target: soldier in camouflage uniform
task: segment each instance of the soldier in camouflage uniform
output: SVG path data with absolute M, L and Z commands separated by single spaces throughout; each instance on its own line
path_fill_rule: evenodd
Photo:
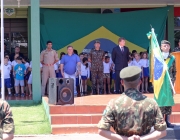
M 99 94 L 103 94 L 103 60 L 105 55 L 104 51 L 100 49 L 100 41 L 96 40 L 94 45 L 95 47 L 96 48 L 92 49 L 89 55 L 89 60 L 91 63 L 91 72 L 92 86 L 93 94 L 97 94 L 96 88 L 97 82 L 97 78 L 99 82 Z
M 178 46 L 174 48 L 173 52 L 179 52 L 180 50 L 180 41 L 179 39 Z
M 0 133 L 0 140 L 9 140 L 13 139 L 14 135 L 14 123 L 12 114 L 9 104 L 5 101 L 1 99 L 0 100 L 0 118 L 1 122 Z
M 166 40 L 162 40 L 161 42 L 161 46 L 162 54 L 166 63 L 168 67 L 169 74 L 171 78 L 171 80 L 173 84 L 174 85 L 176 78 L 176 68 L 175 57 L 169 53 L 170 51 L 170 42 Z M 165 118 L 166 124 L 167 122 L 167 127 L 172 128 L 175 126 L 173 125 L 169 122 L 171 113 L 172 113 L 172 106 L 163 106 L 165 107 L 160 107 L 162 113 Z M 172 93 L 173 95 L 173 90 Z M 172 97 L 173 99 L 173 96 Z
M 137 90 L 138 85 L 141 83 L 140 79 L 141 69 L 135 66 L 131 66 L 123 69 L 120 73 L 120 77 L 122 80 L 122 84 L 124 85 L 125 91 L 121 96 L 115 99 L 111 100 L 108 104 L 98 125 L 99 130 L 99 134 L 109 139 L 133 139 L 147 139 L 145 140 L 152 139 L 159 139 L 165 136 L 166 134 L 166 123 L 165 123 L 161 112 L 155 100 L 144 95 Z M 113 127 L 116 133 L 117 134 L 115 134 L 110 131 L 110 127 Z M 150 134 L 151 127 L 154 127 L 155 131 L 151 133 Z M 159 134 L 157 136 L 157 130 Z

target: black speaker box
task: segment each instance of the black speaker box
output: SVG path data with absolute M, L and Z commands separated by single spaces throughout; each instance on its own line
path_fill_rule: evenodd
M 60 105 L 70 104 L 74 104 L 74 80 L 71 78 L 49 78 L 49 104 Z

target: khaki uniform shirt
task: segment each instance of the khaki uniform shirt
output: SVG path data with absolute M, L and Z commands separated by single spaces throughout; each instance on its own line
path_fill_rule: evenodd
M 160 110 L 155 100 L 147 97 L 135 89 L 129 89 L 123 93 L 119 98 L 111 100 L 104 111 L 102 118 L 98 124 L 98 128 L 106 130 L 110 130 L 111 125 L 112 126 L 116 132 L 116 133 L 120 135 L 129 137 L 133 135 L 138 135 L 140 136 L 148 134 L 153 126 L 155 130 L 161 131 L 166 130 L 166 123 L 165 123 Z
M 58 55 L 56 51 L 52 49 L 49 51 L 46 49 L 47 50 L 43 50 L 41 53 L 40 57 L 40 61 L 44 63 L 46 66 L 46 64 L 51 65 L 52 65 L 56 62 L 54 61 L 58 61 L 59 60 Z
M 92 49 L 89 55 L 89 59 L 91 60 L 91 71 L 103 71 L 104 67 L 103 69 L 103 60 L 105 55 L 104 51 L 100 49 L 101 50 L 98 50 Z
M 0 119 L 1 123 L 0 130 L 0 140 L 4 139 L 3 138 L 3 133 L 12 134 L 14 134 L 14 127 L 15 129 L 14 124 L 14 122 L 11 110 L 9 104 L 5 101 L 1 99 L 0 100 Z

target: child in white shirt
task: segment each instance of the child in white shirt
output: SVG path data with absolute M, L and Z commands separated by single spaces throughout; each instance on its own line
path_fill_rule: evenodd
M 141 61 L 143 70 L 142 85 L 142 93 L 144 90 L 144 84 L 145 86 L 145 93 L 149 93 L 148 90 L 148 84 L 149 70 L 149 62 L 147 52 L 145 52 L 142 54 L 142 58 Z
M 116 77 L 115 70 L 115 65 L 116 64 L 112 63 L 112 78 L 114 85 L 113 84 L 114 90 L 114 94 L 116 91 L 116 83 L 115 85 L 116 81 Z
M 32 61 L 30 62 L 29 71 L 31 71 L 31 73 L 28 80 L 28 86 L 29 92 L 29 96 L 32 96 Z M 40 62 L 40 70 L 42 73 L 42 64 Z
M 9 60 L 9 54 L 8 56 L 6 53 L 5 58 L 8 58 L 8 63 L 10 66 L 12 62 Z
M 81 63 L 83 63 L 84 54 L 82 53 L 80 53 L 79 56 Z
M 8 90 L 8 94 L 11 98 L 12 94 L 11 96 L 11 86 L 12 88 L 10 75 L 12 69 L 11 65 L 8 64 L 8 61 L 9 59 L 5 57 L 4 60 L 4 84 L 5 86 Z M 0 66 L 0 70 L 1 72 L 1 68 Z M 0 83 L 0 85 L 1 87 L 2 85 Z M 1 82 L 1 78 L 0 81 Z M 2 76 L 2 73 L 1 74 Z
M 62 73 L 61 75 L 61 70 L 60 66 L 62 57 L 66 54 L 63 52 L 60 53 L 60 58 L 58 62 L 58 71 L 57 78 L 63 78 Z
M 133 65 L 133 61 L 132 60 L 134 59 L 129 57 L 128 63 L 128 67 Z
M 134 55 L 135 59 L 134 61 L 133 59 L 132 66 L 136 66 L 142 69 L 142 62 L 140 58 L 140 54 L 139 53 L 135 53 Z M 139 91 L 140 86 L 139 84 L 138 89 Z M 141 79 L 142 77 L 142 75 L 143 71 L 141 74 Z
M 58 70 L 58 66 L 56 62 L 54 65 L 55 74 L 57 78 Z
M 103 73 L 104 83 L 104 94 L 106 94 L 106 83 L 108 86 L 108 93 L 111 94 L 110 87 L 110 74 L 111 66 L 110 57 L 109 56 L 105 56 L 105 61 L 103 63 L 104 69 Z
M 13 68 L 18 64 L 16 58 L 19 57 L 19 54 L 16 54 L 14 57 L 14 59 L 11 64 Z
M 90 77 L 90 70 L 88 64 L 88 58 L 84 57 L 82 60 L 81 67 L 81 78 L 83 91 L 82 91 L 84 95 L 87 95 L 87 81 Z
M 133 60 L 132 65 L 132 66 L 136 66 L 142 69 L 142 62 L 140 58 L 140 54 L 138 53 L 136 53 L 135 56 L 135 60 Z
M 25 66 L 26 70 L 25 69 L 26 72 L 24 78 L 25 86 L 25 90 L 27 96 L 28 94 L 28 80 L 30 75 L 30 71 L 29 73 L 28 69 L 30 65 L 28 61 L 27 57 L 24 57 L 22 60 L 22 61 Z

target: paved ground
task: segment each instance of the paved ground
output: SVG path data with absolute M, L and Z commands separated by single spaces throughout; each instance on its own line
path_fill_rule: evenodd
M 68 135 L 45 135 L 29 136 L 15 136 L 14 140 L 109 140 L 107 139 L 102 137 L 96 134 L 70 134 Z M 160 139 L 163 140 L 180 140 L 180 139 Z
M 109 140 L 107 139 L 106 139 L 96 134 L 70 134 L 68 135 L 46 135 L 30 136 L 15 136 L 14 140 Z

